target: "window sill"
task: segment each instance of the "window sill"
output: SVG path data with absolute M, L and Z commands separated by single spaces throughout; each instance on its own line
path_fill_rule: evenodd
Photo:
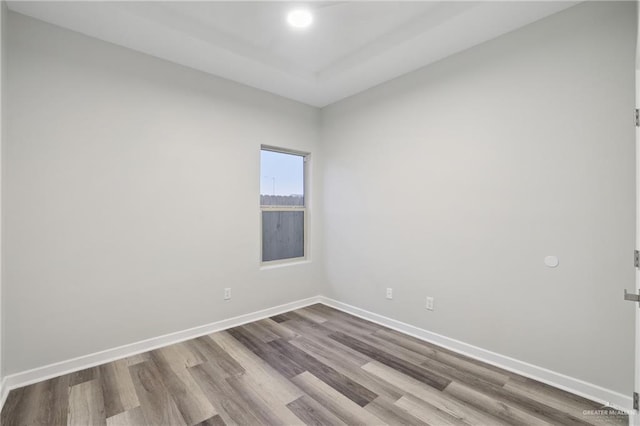
M 261 264 L 258 270 L 265 270 L 276 269 L 284 267 L 294 266 L 306 264 L 310 264 L 312 260 L 308 259 L 301 259 L 297 260 L 287 261 L 270 264 L 272 263 Z

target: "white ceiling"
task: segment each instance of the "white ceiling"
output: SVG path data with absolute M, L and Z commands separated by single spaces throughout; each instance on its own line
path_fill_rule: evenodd
M 397 1 L 311 2 L 307 3 L 274 1 L 246 2 L 184 1 L 56 2 L 8 1 L 11 10 L 94 37 L 315 106 L 321 107 L 431 63 L 574 5 L 579 1 L 484 1 L 480 2 L 440 1 L 401 2 Z M 310 28 L 294 30 L 286 25 L 285 16 L 288 11 L 301 5 L 313 10 L 314 22 Z

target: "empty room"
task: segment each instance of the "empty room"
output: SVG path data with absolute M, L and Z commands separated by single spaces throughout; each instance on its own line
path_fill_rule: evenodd
M 640 425 L 640 265 L 637 191 L 640 173 L 637 44 L 638 3 L 630 1 L 0 1 L 0 192 L 0 425 L 165 425 Z

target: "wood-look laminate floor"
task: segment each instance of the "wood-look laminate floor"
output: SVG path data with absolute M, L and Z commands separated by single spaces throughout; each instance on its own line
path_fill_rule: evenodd
M 11 391 L 1 414 L 2 425 L 292 425 L 297 424 L 320 425 L 547 425 L 626 424 L 628 417 L 602 408 L 599 404 L 466 357 L 322 305 L 309 307 L 60 377 Z

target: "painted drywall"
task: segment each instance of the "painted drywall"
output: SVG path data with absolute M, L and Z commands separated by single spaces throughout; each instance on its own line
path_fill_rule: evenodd
M 9 13 L 8 124 L 3 144 L 4 260 L 5 371 L 9 374 L 311 296 L 319 293 L 475 345 L 628 394 L 632 385 L 633 304 L 621 302 L 622 288 L 633 286 L 633 267 L 629 264 L 634 225 L 633 76 L 633 4 L 584 4 L 325 109 L 320 123 L 315 109 Z M 259 269 L 258 151 L 261 143 L 312 152 L 311 262 L 281 268 Z M 544 268 L 542 258 L 550 253 L 561 257 L 558 269 Z M 435 312 L 424 310 L 425 296 L 435 296 Z M 222 288 L 233 287 L 233 300 L 222 302 Z M 394 300 L 384 300 L 384 288 L 394 287 Z
M 322 275 L 319 228 L 321 219 L 310 215 L 311 261 L 278 268 L 260 269 L 259 161 L 261 144 L 311 152 L 311 211 L 314 207 L 316 183 L 319 111 L 307 106 L 74 33 L 10 12 L 8 18 L 7 140 L 3 141 L 3 182 L 5 279 L 4 283 L 6 370 L 9 374 L 316 295 Z M 223 301 L 223 288 L 232 287 L 232 301 Z
M 2 294 L 3 271 L 2 264 L 3 266 L 2 236 L 2 178 L 2 142 L 5 138 L 4 114 L 5 110 L 4 103 L 5 98 L 4 93 L 6 74 L 6 50 L 5 46 L 6 38 L 6 17 L 8 12 L 5 0 L 0 2 L 0 398 L 3 396 L 2 389 L 4 374 L 4 357 L 3 355 L 4 347 L 3 343 L 4 339 L 4 320 L 3 322 L 4 311 L 3 307 L 4 301 Z
M 329 297 L 486 349 L 629 395 L 633 388 L 634 346 L 634 305 L 622 300 L 623 289 L 634 287 L 633 257 L 635 225 L 634 76 L 636 28 L 634 2 L 587 2 L 323 109 L 321 127 L 325 259 L 328 284 L 323 292 Z M 547 268 L 542 259 L 548 255 L 559 256 L 559 267 Z M 435 297 L 435 311 L 425 310 L 426 296 Z M 384 299 L 386 287 L 393 287 L 393 300 Z

